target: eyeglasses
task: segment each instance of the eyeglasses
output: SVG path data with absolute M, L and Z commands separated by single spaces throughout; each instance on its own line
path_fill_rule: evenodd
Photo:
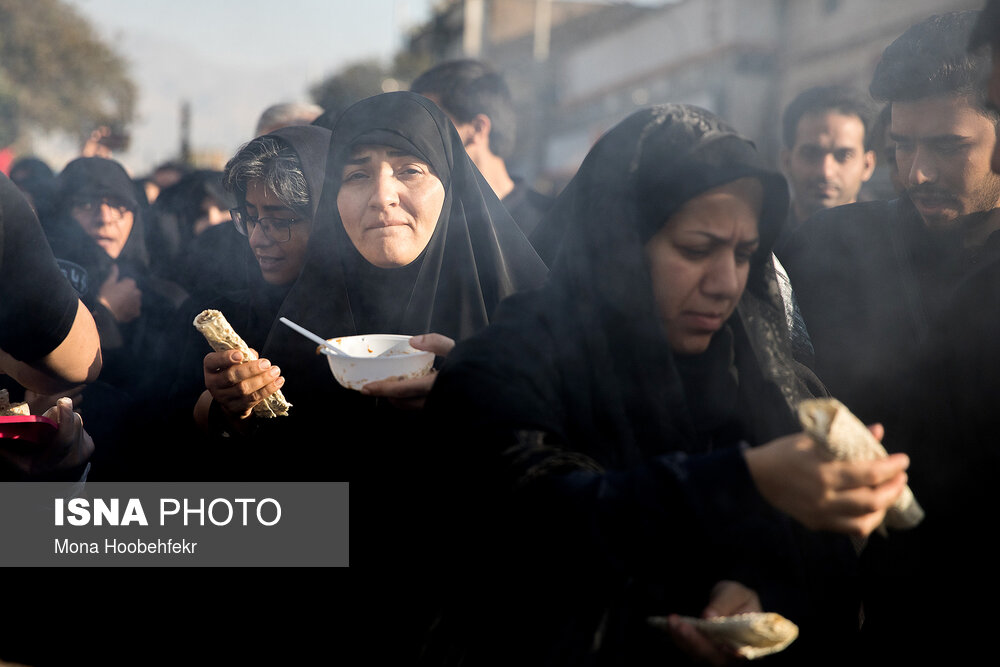
M 102 206 L 108 206 L 113 212 L 117 212 L 119 216 L 123 216 L 133 208 L 116 198 L 110 197 L 94 198 L 90 198 L 72 199 L 71 204 L 72 208 L 80 212 L 91 214 L 99 212 Z
M 276 243 L 284 243 L 289 241 L 291 237 L 291 230 L 293 225 L 304 220 L 299 218 L 255 217 L 250 215 L 242 208 L 234 208 L 230 210 L 233 223 L 238 231 L 245 236 L 250 236 L 259 224 L 266 237 Z

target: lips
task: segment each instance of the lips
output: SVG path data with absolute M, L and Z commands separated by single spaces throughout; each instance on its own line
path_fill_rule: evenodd
M 405 226 L 409 225 L 408 221 L 402 220 L 379 220 L 367 226 L 367 229 L 372 230 L 378 230 L 392 227 Z
M 924 215 L 939 215 L 948 210 L 952 210 L 957 208 L 955 201 L 949 196 L 941 194 L 912 194 L 911 199 L 920 213 Z
M 257 255 L 257 259 L 262 271 L 267 271 L 276 269 L 285 259 L 277 257 L 261 256 Z
M 722 314 L 694 312 L 686 312 L 681 315 L 690 328 L 699 331 L 712 332 L 716 331 L 722 327 L 725 318 Z

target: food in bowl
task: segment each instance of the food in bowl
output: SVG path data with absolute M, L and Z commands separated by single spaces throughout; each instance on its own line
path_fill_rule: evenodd
M 434 356 L 432 352 L 418 350 L 406 345 L 394 349 L 397 344 L 407 342 L 412 336 L 391 334 L 368 334 L 354 336 L 326 339 L 331 344 L 351 356 L 343 357 L 328 353 L 326 355 L 331 372 L 338 383 L 348 389 L 359 390 L 366 384 L 376 381 L 395 378 L 406 379 L 423 376 L 430 372 L 434 361 Z M 387 351 L 386 356 L 378 356 Z

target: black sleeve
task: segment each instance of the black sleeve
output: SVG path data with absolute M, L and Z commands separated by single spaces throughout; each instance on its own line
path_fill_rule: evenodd
M 59 269 L 36 216 L 16 186 L 6 177 L 0 174 L 0 288 L 0 348 L 19 360 L 30 362 L 41 358 L 50 353 L 65 339 L 72 327 L 77 309 L 78 295 Z

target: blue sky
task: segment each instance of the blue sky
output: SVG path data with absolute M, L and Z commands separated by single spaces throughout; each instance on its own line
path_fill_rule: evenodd
M 192 148 L 228 156 L 252 136 L 257 117 L 264 108 L 277 101 L 308 100 L 308 87 L 350 62 L 371 57 L 386 59 L 400 47 L 406 30 L 428 18 L 434 0 L 68 0 L 127 60 L 139 89 L 138 121 L 133 128 L 131 151 L 117 156 L 134 175 L 142 175 L 157 163 L 175 155 L 179 144 L 179 110 L 182 99 L 190 102 L 192 113 Z M 60 170 L 69 154 L 50 159 L 54 167 Z

